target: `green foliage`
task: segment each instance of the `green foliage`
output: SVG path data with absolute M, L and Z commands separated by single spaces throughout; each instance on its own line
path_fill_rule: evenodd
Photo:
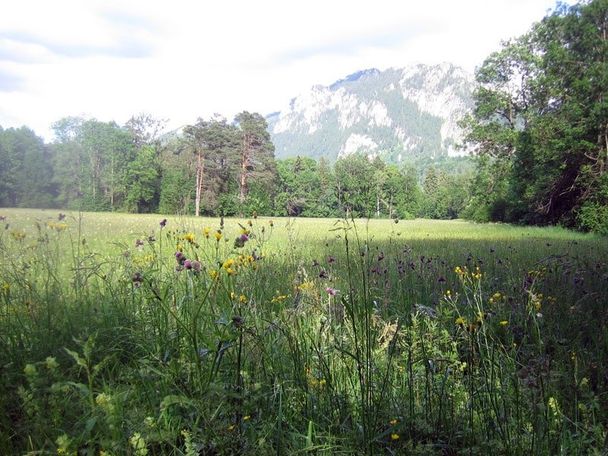
M 26 127 L 11 129 L 4 130 L 0 127 L 0 206 L 9 207 L 33 207 L 37 208 L 54 207 L 54 202 L 51 195 L 54 189 L 52 181 L 53 175 L 53 170 L 49 165 L 51 154 L 48 148 L 40 138 L 36 136 L 34 132 Z
M 606 0 L 595 0 L 572 6 L 559 5 L 555 11 L 533 27 L 528 34 L 505 44 L 502 50 L 491 55 L 476 73 L 479 86 L 475 94 L 476 107 L 472 117 L 465 120 L 468 130 L 468 141 L 476 147 L 478 153 L 497 160 L 502 171 L 499 178 L 505 181 L 500 185 L 503 194 L 491 201 L 476 200 L 474 214 L 487 213 L 491 219 L 543 224 L 561 224 L 586 229 L 601 229 L 590 212 L 604 213 L 603 199 L 597 195 L 606 171 L 608 156 L 608 124 L 604 121 L 608 116 L 608 104 L 605 95 L 608 91 L 608 69 L 606 59 L 608 52 L 606 13 Z M 503 208 L 492 208 L 495 202 Z
M 146 213 L 217 215 L 257 214 L 320 217 L 339 217 L 347 213 L 355 216 L 396 219 L 418 217 L 457 218 L 468 199 L 467 160 L 449 158 L 410 160 L 402 167 L 358 154 L 341 159 L 333 166 L 323 157 L 319 160 L 299 157 L 277 161 L 264 117 L 243 111 L 232 124 L 218 116 L 186 126 L 179 135 L 162 135 L 163 122 L 144 115 L 131 118 L 125 126 L 73 117 L 62 119 L 54 124 L 56 141 L 47 147 L 27 129 L 1 131 L 0 152 L 4 157 L 0 171 L 5 178 L 0 185 L 0 203 L 6 206 L 64 207 L 68 209 Z M 430 166 L 441 170 L 440 188 L 432 193 L 421 191 L 419 181 Z

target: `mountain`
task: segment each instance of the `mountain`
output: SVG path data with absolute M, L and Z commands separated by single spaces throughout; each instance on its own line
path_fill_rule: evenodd
M 291 100 L 285 109 L 266 116 L 278 159 L 300 155 L 316 158 L 324 157 L 332 161 L 359 151 L 370 156 L 379 156 L 390 163 L 419 158 L 461 155 L 466 152 L 456 148 L 463 137 L 457 123 L 472 107 L 473 76 L 462 69 L 449 63 L 437 65 L 416 65 L 398 69 L 393 68 L 382 71 L 371 69 L 356 72 L 328 86 L 315 86 Z

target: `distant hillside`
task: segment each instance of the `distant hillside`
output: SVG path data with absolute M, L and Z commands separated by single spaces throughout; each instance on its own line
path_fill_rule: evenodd
M 358 152 L 380 157 L 389 162 L 407 161 L 425 157 L 453 156 L 465 153 L 456 147 L 462 138 L 457 123 L 472 106 L 473 77 L 460 68 L 448 63 L 434 66 L 419 65 L 398 69 L 393 68 L 383 71 L 372 69 L 357 72 L 328 86 L 317 86 L 291 100 L 286 108 L 267 117 L 277 158 L 284 158 L 298 155 L 316 158 L 325 157 L 331 161 Z

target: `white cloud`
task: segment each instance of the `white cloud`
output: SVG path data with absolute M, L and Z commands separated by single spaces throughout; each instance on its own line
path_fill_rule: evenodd
M 243 109 L 267 113 L 281 108 L 294 96 L 315 84 L 328 84 L 358 69 L 397 67 L 416 62 L 433 63 L 451 61 L 472 71 L 504 39 L 522 34 L 554 4 L 552 0 L 434 0 L 416 2 L 403 0 L 349 1 L 260 1 L 202 2 L 181 0 L 170 2 L 138 0 L 134 1 L 22 0 L 5 6 L 0 17 L 0 124 L 4 127 L 27 125 L 49 138 L 51 123 L 66 115 L 83 115 L 123 123 L 133 114 L 144 111 L 171 121 L 170 125 L 175 127 L 218 112 L 228 117 Z

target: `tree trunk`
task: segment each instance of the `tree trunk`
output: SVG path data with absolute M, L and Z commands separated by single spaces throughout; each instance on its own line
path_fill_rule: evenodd
M 200 216 L 200 205 L 202 193 L 203 185 L 204 162 L 202 153 L 199 149 L 197 156 L 196 175 L 195 203 L 195 216 L 198 217 Z
M 249 164 L 250 152 L 249 134 L 245 134 L 243 141 L 243 146 L 241 158 L 241 162 L 240 185 L 240 190 L 239 199 L 241 203 L 244 203 L 246 197 L 248 192 L 247 183 L 247 169 Z

